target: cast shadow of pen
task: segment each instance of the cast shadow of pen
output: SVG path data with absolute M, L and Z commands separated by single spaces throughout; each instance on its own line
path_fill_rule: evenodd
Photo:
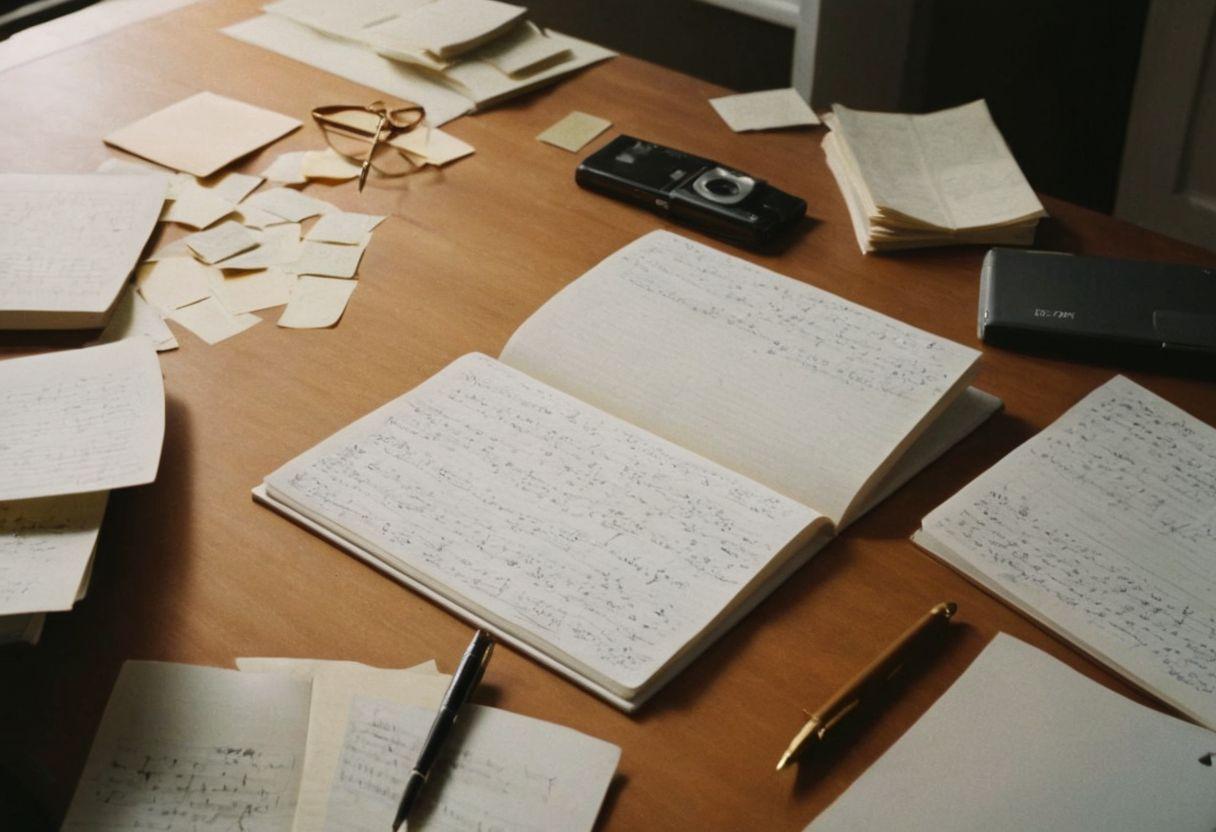
M 932 674 L 946 659 L 953 650 L 962 648 L 966 639 L 968 624 L 959 622 L 949 627 L 941 639 L 936 639 L 912 652 L 897 673 L 874 694 L 846 716 L 826 734 L 824 740 L 810 747 L 796 762 L 797 770 L 791 784 L 791 791 L 798 796 L 805 796 L 830 772 L 839 767 L 845 756 L 853 752 L 857 744 L 885 714 L 893 703 L 899 700 L 922 679 Z

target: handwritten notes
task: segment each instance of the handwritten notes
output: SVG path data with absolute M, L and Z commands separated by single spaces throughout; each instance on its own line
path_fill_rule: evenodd
M 152 343 L 138 337 L 98 346 L 0 361 L 0 501 L 119 488 L 153 481 L 158 467 L 164 430 L 164 394 L 159 364 Z
M 28 313 L 76 312 L 101 314 L 110 308 L 155 226 L 165 198 L 167 181 L 164 175 L 46 175 L 0 174 L 0 326 L 25 328 L 26 320 L 36 326 L 45 324 Z
M 464 356 L 414 390 L 369 415 L 266 478 L 272 495 L 369 543 L 374 551 L 450 598 L 458 598 L 560 657 L 565 663 L 617 691 L 631 691 L 645 683 L 816 520 L 815 513 L 759 485 L 554 390 L 482 355 Z
M 210 293 L 209 276 L 219 270 L 198 262 L 189 256 L 183 257 L 166 256 L 153 262 L 141 265 L 135 275 L 135 284 L 142 297 L 164 315 L 208 297 Z
M 550 300 L 516 331 L 501 354 L 504 363 L 807 504 L 842 526 L 850 520 L 901 454 L 965 387 L 979 353 L 818 289 L 670 233 L 652 232 L 610 256 Z
M 457 735 L 435 767 L 435 775 L 410 822 L 410 830 L 440 829 L 455 832 L 478 832 L 485 829 L 530 831 L 542 829 L 591 830 L 619 757 L 619 748 L 569 729 L 492 708 L 470 706 L 457 725 Z M 434 711 L 357 696 L 352 703 L 339 766 L 334 778 L 325 832 L 379 832 L 390 825 L 407 776 L 433 719 Z
M 0 502 L 0 615 L 7 616 L 16 614 L 70 609 L 76 601 L 94 550 L 106 504 L 108 491 Z
M 1184 712 L 1209 726 L 1216 725 L 1216 502 L 1216 430 L 1121 376 L 1115 378 L 1085 398 L 1049 427 L 1020 447 L 925 518 L 915 540 Z
M 291 267 L 297 274 L 339 278 L 351 278 L 355 276 L 360 261 L 371 239 L 371 234 L 365 234 L 357 245 L 344 245 L 327 243 L 306 239 L 301 244 L 298 258 Z
M 150 662 L 127 662 L 119 675 L 62 829 L 71 830 L 151 829 L 160 832 L 290 832 L 296 803 L 308 728 L 310 682 L 284 675 L 241 673 L 237 671 Z

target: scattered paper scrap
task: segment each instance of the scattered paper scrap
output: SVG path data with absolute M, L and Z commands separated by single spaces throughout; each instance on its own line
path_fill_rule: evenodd
M 165 324 L 160 314 L 140 296 L 133 285 L 128 285 L 121 295 L 108 324 L 97 339 L 97 343 L 108 343 L 130 337 L 144 336 L 151 340 L 158 352 L 176 349 L 179 345 L 174 335 Z
M 135 278 L 136 286 L 144 299 L 163 314 L 167 314 L 177 309 L 194 303 L 210 296 L 208 275 L 213 269 L 191 258 L 171 258 L 142 265 L 136 270 Z
M 286 223 L 250 233 L 254 235 L 258 243 L 257 247 L 217 264 L 219 268 L 227 271 L 238 270 L 254 270 L 277 266 L 288 266 L 295 263 L 300 257 L 300 225 L 296 223 Z
M 370 238 L 368 233 L 358 245 L 342 245 L 305 240 L 301 244 L 300 257 L 288 268 L 298 274 L 342 278 L 351 278 L 355 276 L 359 264 Z
M 357 285 L 357 281 L 311 276 L 301 276 L 292 288 L 289 302 L 278 322 L 278 327 L 302 329 L 331 327 L 339 321 Z
M 204 263 L 213 264 L 254 248 L 258 246 L 259 242 L 252 232 L 236 221 L 229 220 L 209 230 L 196 233 L 184 239 L 185 245 Z
M 264 229 L 272 226 L 284 224 L 290 221 L 264 210 L 245 204 L 241 204 L 235 214 L 235 218 L 247 227 L 254 229 Z
M 347 180 L 357 177 L 361 170 L 361 165 L 345 158 L 331 148 L 318 151 L 307 151 L 303 158 L 301 168 L 305 179 Z
M 227 277 L 221 273 L 213 273 L 210 277 L 213 296 L 233 315 L 284 305 L 289 301 L 291 289 L 297 279 L 295 275 L 280 269 L 270 268 Z
M 293 151 L 280 154 L 261 174 L 264 179 L 270 182 L 281 184 L 304 184 L 307 180 L 303 172 L 303 158 L 311 151 Z
M 188 306 L 176 310 L 167 318 L 186 328 L 209 345 L 213 345 L 242 332 L 260 322 L 261 318 L 250 313 L 233 314 L 228 311 L 219 300 L 209 294 L 206 298 Z
M 577 152 L 612 125 L 610 121 L 578 111 L 574 111 L 537 136 L 538 140 L 572 152 Z
M 296 119 L 252 105 L 208 92 L 202 92 L 149 115 L 106 136 L 106 143 L 171 168 L 200 176 L 209 176 L 227 164 L 287 134 L 302 125 Z
M 168 202 L 160 217 L 161 221 L 179 223 L 195 229 L 205 229 L 236 210 L 235 204 L 194 182 L 186 183 L 179 182 L 173 189 L 172 201 Z
M 234 172 L 229 172 L 216 175 L 203 180 L 195 180 L 196 184 L 222 198 L 234 204 L 239 203 L 262 184 L 264 177 Z
M 241 207 L 249 206 L 269 212 L 292 222 L 299 222 L 310 217 L 337 210 L 332 204 L 307 196 L 293 189 L 281 187 L 257 193 L 242 202 Z
M 367 237 L 386 217 L 356 213 L 339 213 L 335 212 L 321 216 L 305 236 L 306 240 L 318 242 L 348 245 L 366 245 Z
M 472 154 L 475 150 L 471 145 L 437 128 L 426 127 L 425 125 L 390 140 L 390 144 L 407 152 L 416 163 L 442 166 Z
M 793 88 L 780 89 L 734 95 L 710 99 L 709 103 L 733 131 L 739 132 L 821 124 L 811 108 Z

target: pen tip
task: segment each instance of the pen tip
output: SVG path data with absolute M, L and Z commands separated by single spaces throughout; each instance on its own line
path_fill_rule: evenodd
M 787 765 L 790 759 L 790 755 L 788 752 L 784 752 L 776 765 L 776 770 L 779 771 L 784 769 Z

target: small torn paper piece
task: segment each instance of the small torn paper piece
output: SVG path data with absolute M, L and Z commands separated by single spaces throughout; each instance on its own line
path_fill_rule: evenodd
M 291 117 L 209 92 L 201 92 L 143 118 L 106 136 L 106 143 L 165 166 L 201 177 L 209 176 L 231 162 L 268 144 L 301 126 L 301 122 Z
M 160 314 L 140 296 L 133 285 L 128 285 L 123 291 L 107 325 L 95 343 L 108 343 L 130 337 L 144 336 L 151 340 L 158 352 L 176 349 L 179 345 L 171 330 L 166 326 Z
M 141 262 L 146 263 L 152 263 L 167 259 L 178 258 L 192 258 L 193 256 L 190 250 L 186 244 L 186 238 L 183 237 L 165 245 L 150 255 Z
M 351 278 L 355 276 L 359 263 L 370 240 L 370 233 L 357 245 L 344 245 L 325 243 L 306 240 L 301 243 L 300 255 L 296 262 L 287 267 L 290 271 L 303 275 L 323 276 L 337 278 Z
M 280 154 L 260 175 L 269 182 L 281 184 L 304 184 L 307 180 L 303 172 L 303 163 L 305 156 L 311 151 L 293 151 Z
M 290 222 L 290 221 L 264 210 L 243 203 L 238 208 L 234 216 L 237 220 L 247 227 L 255 229 L 261 229 Z
M 176 183 L 171 200 L 162 212 L 160 220 L 166 222 L 175 222 L 196 229 L 204 229 L 236 210 L 236 205 L 192 181 Z
M 235 315 L 288 304 L 291 289 L 297 280 L 296 276 L 280 269 L 271 268 L 233 276 L 226 276 L 221 273 L 214 273 L 210 276 L 212 293 L 228 312 Z
M 261 231 L 250 232 L 256 239 L 258 243 L 257 247 L 216 264 L 219 268 L 227 271 L 263 269 L 274 266 L 287 266 L 296 262 L 300 256 L 300 223 L 286 223 L 267 228 Z
M 291 290 L 291 296 L 287 306 L 277 323 L 280 327 L 301 329 L 330 327 L 337 323 L 342 316 L 350 298 L 357 285 L 357 281 L 311 276 L 301 276 Z
M 174 311 L 168 318 L 186 328 L 209 345 L 213 345 L 242 332 L 260 322 L 261 318 L 250 313 L 232 314 L 214 297 L 208 295 L 205 299 Z
M 191 304 L 210 296 L 208 275 L 213 269 L 191 258 L 170 258 L 138 267 L 135 274 L 135 283 L 140 293 L 146 301 L 165 315 L 177 309 Z
M 234 172 L 229 172 L 215 175 L 204 180 L 195 180 L 200 187 L 234 204 L 238 203 L 260 186 L 264 181 L 262 177 Z
M 345 158 L 331 148 L 320 151 L 306 151 L 302 163 L 302 174 L 307 179 L 348 180 L 357 177 L 361 170 L 361 165 Z
M 330 213 L 320 217 L 305 236 L 306 240 L 318 242 L 351 245 L 366 244 L 367 235 L 385 219 L 385 217 L 358 213 Z
M 578 111 L 574 111 L 537 136 L 538 140 L 572 152 L 578 151 L 612 125 L 610 121 Z
M 239 223 L 229 220 L 208 230 L 196 233 L 185 238 L 183 242 L 203 263 L 212 264 L 257 247 L 259 242 L 252 232 Z
M 442 166 L 472 154 L 475 150 L 472 146 L 457 138 L 436 128 L 424 125 L 409 132 L 393 138 L 389 143 L 393 146 L 406 151 L 415 163 Z
M 734 95 L 710 99 L 709 103 L 733 131 L 739 132 L 801 126 L 816 125 L 821 122 L 810 107 L 793 88 L 780 89 Z
M 336 207 L 324 201 L 310 197 L 290 188 L 279 187 L 255 194 L 241 203 L 241 208 L 247 206 L 260 209 L 281 217 L 291 222 L 299 222 L 310 217 L 338 210 Z

